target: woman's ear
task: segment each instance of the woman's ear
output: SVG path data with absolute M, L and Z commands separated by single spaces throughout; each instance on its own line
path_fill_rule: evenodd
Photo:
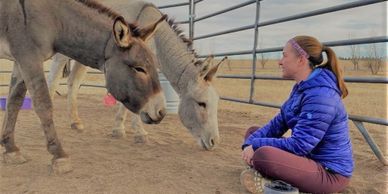
M 306 58 L 302 56 L 298 56 L 298 60 L 297 58 L 298 64 L 299 64 L 303 66 L 305 65 L 309 65 L 309 60 Z

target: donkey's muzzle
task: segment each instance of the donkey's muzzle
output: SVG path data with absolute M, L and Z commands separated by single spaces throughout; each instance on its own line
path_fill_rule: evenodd
M 164 109 L 162 109 L 158 111 L 155 116 L 157 117 L 153 118 L 148 114 L 149 113 L 143 112 L 140 113 L 140 117 L 143 122 L 147 124 L 156 124 L 160 123 L 163 118 L 164 118 L 166 114 L 166 110 Z
M 208 151 L 210 151 L 214 149 L 218 143 L 218 142 L 217 138 L 210 138 L 206 139 L 202 139 L 200 140 L 200 144 L 202 147 L 203 148 Z

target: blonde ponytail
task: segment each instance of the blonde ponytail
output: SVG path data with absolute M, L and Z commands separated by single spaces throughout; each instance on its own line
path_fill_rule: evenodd
M 341 97 L 344 98 L 348 95 L 348 90 L 345 84 L 343 73 L 343 72 L 338 63 L 338 61 L 335 53 L 331 48 L 324 46 L 323 47 L 322 51 L 326 52 L 327 56 L 328 57 L 327 62 L 324 66 L 329 67 L 335 75 L 337 79 L 338 83 L 338 86 L 342 94 Z

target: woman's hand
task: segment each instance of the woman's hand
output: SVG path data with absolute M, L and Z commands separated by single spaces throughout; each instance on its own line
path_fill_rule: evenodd
M 252 160 L 253 154 L 254 156 L 254 151 L 252 145 L 245 147 L 243 151 L 242 152 L 242 159 L 248 164 L 252 166 L 253 166 Z

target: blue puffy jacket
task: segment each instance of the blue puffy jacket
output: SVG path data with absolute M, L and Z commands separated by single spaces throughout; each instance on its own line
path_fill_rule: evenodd
M 337 80 L 334 74 L 330 70 L 321 68 L 316 68 L 310 75 L 308 79 L 297 84 L 293 88 L 289 98 L 282 106 L 279 114 L 263 127 L 255 132 L 246 139 L 243 146 L 252 145 L 254 150 L 264 146 L 273 146 L 297 155 L 309 158 L 319 163 L 328 169 L 347 177 L 352 176 L 353 167 L 352 150 L 349 133 L 348 124 L 348 116 L 341 99 L 341 93 L 337 85 Z M 289 129 L 293 130 L 291 136 L 283 139 L 282 135 Z

